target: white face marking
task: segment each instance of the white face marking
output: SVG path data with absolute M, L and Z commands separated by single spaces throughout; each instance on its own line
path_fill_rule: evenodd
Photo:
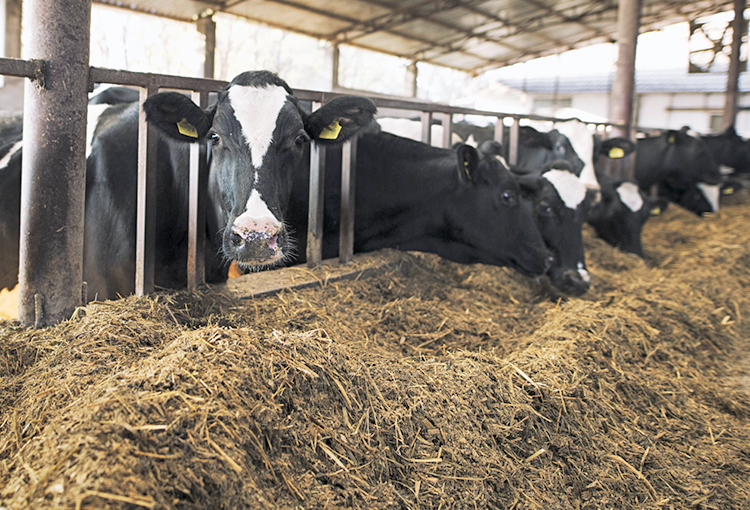
M 229 97 L 230 103 L 242 128 L 244 138 L 251 151 L 252 163 L 255 169 L 261 168 L 264 157 L 272 141 L 279 113 L 287 100 L 288 93 L 283 87 L 270 85 L 264 88 L 235 85 L 229 88 Z M 257 184 L 257 171 L 254 177 Z
M 589 128 L 589 125 L 575 120 L 557 124 L 556 129 L 567 137 L 576 153 L 583 162 L 584 166 L 581 172 L 580 178 L 587 188 L 599 190 L 600 187 L 596 178 L 593 163 L 593 153 L 594 145 L 593 138 L 594 130 Z
M 712 209 L 712 212 L 717 212 L 719 209 L 720 185 L 712 185 L 704 183 L 698 183 L 697 186 L 704 196 L 708 202 Z
M 579 274 L 584 282 L 589 283 L 590 283 L 591 278 L 589 273 L 584 267 L 583 263 L 579 262 L 577 266 L 577 269 Z
M 568 208 L 572 209 L 576 209 L 579 204 L 585 199 L 586 193 L 586 188 L 579 178 L 569 171 L 557 169 L 551 169 L 543 174 L 543 177 L 547 179 L 555 188 L 561 199 Z
M 616 189 L 621 201 L 633 212 L 637 212 L 640 211 L 644 203 L 638 189 L 637 185 L 631 182 L 625 182 Z
M 23 144 L 23 140 L 20 140 L 14 144 L 10 149 L 7 154 L 0 159 L 0 171 L 6 168 L 14 154 L 18 152 L 22 148 Z
M 233 226 L 240 231 L 264 231 L 270 234 L 276 232 L 281 227 L 281 223 L 275 217 L 261 197 L 258 191 L 254 189 L 251 193 L 246 205 L 246 210 L 234 220 Z
M 733 173 L 734 172 L 734 168 L 729 166 L 723 164 L 719 166 L 720 173 L 723 175 L 728 175 Z
M 467 139 L 465 143 L 465 144 L 473 147 L 477 149 L 478 145 L 475 138 L 474 137 L 473 132 Z
M 94 105 L 89 105 L 87 115 L 86 140 L 86 158 L 91 154 L 91 146 L 93 137 L 99 118 L 105 110 L 112 106 L 108 104 L 96 104 Z
M 510 170 L 510 168 L 506 161 L 504 157 L 497 155 L 495 155 L 495 157 L 500 163 L 503 167 L 504 169 L 509 170 Z

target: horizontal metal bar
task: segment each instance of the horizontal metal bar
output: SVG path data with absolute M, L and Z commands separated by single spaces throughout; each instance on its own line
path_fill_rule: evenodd
M 26 60 L 10 58 L 0 58 L 0 75 L 24 77 L 36 80 L 43 79 L 45 62 L 42 60 Z
M 90 84 L 103 83 L 151 88 L 168 88 L 181 89 L 199 92 L 204 91 L 209 92 L 224 89 L 228 83 L 226 81 L 202 78 L 185 77 L 151 73 L 147 73 L 91 67 L 89 77 Z

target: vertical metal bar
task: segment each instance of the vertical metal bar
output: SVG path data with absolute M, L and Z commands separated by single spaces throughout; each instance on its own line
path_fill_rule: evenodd
M 416 61 L 411 61 L 407 66 L 406 70 L 405 79 L 405 95 L 408 97 L 416 98 L 418 90 L 417 84 L 418 74 L 418 69 Z
M 443 132 L 441 144 L 441 147 L 446 148 L 450 148 L 452 144 L 452 114 L 446 113 L 441 114 L 442 120 Z
M 216 24 L 212 16 L 214 12 L 210 9 L 200 14 L 200 17 L 197 21 L 197 29 L 205 37 L 204 54 L 204 64 L 203 77 L 208 78 L 213 78 L 215 70 L 216 29 Z
M 508 159 L 508 163 L 511 165 L 516 165 L 518 161 L 518 152 L 520 133 L 520 118 L 514 118 L 514 121 L 510 128 Z
M 495 124 L 494 139 L 496 141 L 503 145 L 504 133 L 504 128 L 503 117 L 499 117 Z M 503 147 L 504 153 L 507 147 Z
M 190 145 L 189 192 L 188 241 L 187 276 L 189 289 L 193 289 L 205 283 L 205 253 L 206 231 L 206 205 L 208 168 L 207 159 L 207 146 L 202 143 L 194 143 Z M 192 100 L 205 109 L 208 104 L 208 92 L 192 92 Z
M 341 215 L 339 249 L 339 261 L 342 263 L 347 263 L 353 260 L 354 232 L 355 196 L 356 156 L 357 139 L 353 138 L 345 143 L 342 148 L 341 209 Z
M 430 145 L 431 143 L 431 132 L 432 116 L 432 112 L 421 112 L 421 120 L 422 134 L 421 139 L 423 143 Z
M 83 244 L 83 222 L 85 195 L 85 149 L 89 56 L 89 31 L 92 0 L 71 0 L 63 3 L 56 0 L 28 0 L 24 6 L 32 35 L 28 50 L 29 58 L 44 60 L 46 67 L 43 85 L 26 81 L 23 136 L 24 142 L 21 193 L 19 292 L 19 318 L 25 324 L 40 327 L 54 324 L 69 318 L 81 301 Z
M 618 55 L 615 74 L 610 95 L 610 121 L 619 124 L 623 124 L 625 128 L 615 128 L 611 136 L 621 136 L 626 137 L 630 136 L 630 128 L 632 123 L 635 82 L 635 65 L 636 47 L 639 30 L 642 0 L 620 0 L 618 7 L 618 18 L 617 37 Z
M 154 291 L 155 232 L 156 220 L 155 208 L 156 168 L 156 156 L 157 142 L 155 129 L 147 125 L 144 111 L 140 107 L 139 114 L 137 207 L 136 228 L 136 261 L 135 292 L 138 297 Z M 151 85 L 140 89 L 140 105 L 158 89 Z
M 309 199 L 307 244 L 306 248 L 307 262 L 308 267 L 316 267 L 320 265 L 322 261 L 322 249 L 324 206 L 325 164 L 326 150 L 324 145 L 312 144 L 310 154 Z
M 736 119 L 739 91 L 738 82 L 740 71 L 740 50 L 742 38 L 746 27 L 746 22 L 744 18 L 744 12 L 746 5 L 746 0 L 734 0 L 734 19 L 732 23 L 733 35 L 731 46 L 731 50 L 730 63 L 728 72 L 724 112 L 723 125 L 725 129 L 734 126 Z

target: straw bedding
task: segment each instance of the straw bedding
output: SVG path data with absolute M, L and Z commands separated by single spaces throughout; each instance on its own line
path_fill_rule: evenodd
M 87 305 L 72 320 L 45 330 L 27 329 L 12 321 L 0 321 L 0 502 L 1 508 L 308 509 L 476 509 L 717 509 L 750 509 L 750 219 L 750 199 L 743 194 L 713 217 L 698 218 L 675 206 L 648 222 L 644 233 L 645 261 L 613 249 L 586 231 L 587 260 L 594 288 L 580 300 L 561 297 L 543 280 L 531 280 L 503 268 L 457 265 L 427 254 L 401 253 L 398 266 L 378 276 L 242 301 L 211 288 Z

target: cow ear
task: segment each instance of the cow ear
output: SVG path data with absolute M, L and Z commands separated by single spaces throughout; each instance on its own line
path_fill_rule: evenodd
M 629 139 L 621 137 L 617 137 L 605 140 L 602 140 L 599 146 L 598 154 L 602 155 L 611 159 L 620 159 L 634 152 L 635 148 L 635 144 Z
M 340 96 L 330 101 L 308 116 L 305 122 L 305 130 L 312 139 L 320 143 L 341 143 L 352 137 L 364 128 L 374 127 L 373 119 L 376 112 L 376 107 L 372 101 L 366 98 L 355 96 Z
M 649 197 L 649 211 L 651 216 L 656 216 L 661 214 L 667 209 L 669 202 L 666 197 Z
M 203 140 L 211 127 L 213 120 L 213 110 L 206 111 L 199 107 L 194 102 L 184 95 L 176 92 L 161 92 L 151 96 L 143 103 L 143 109 L 146 114 L 146 120 L 168 136 L 177 140 L 193 143 Z
M 532 197 L 540 192 L 544 183 L 539 175 L 532 173 L 527 173 L 523 174 L 514 172 L 513 174 L 523 195 L 528 197 Z
M 463 180 L 476 182 L 476 171 L 479 165 L 479 155 L 476 149 L 470 145 L 462 144 L 457 144 L 456 151 L 458 162 L 458 168 L 459 178 Z

